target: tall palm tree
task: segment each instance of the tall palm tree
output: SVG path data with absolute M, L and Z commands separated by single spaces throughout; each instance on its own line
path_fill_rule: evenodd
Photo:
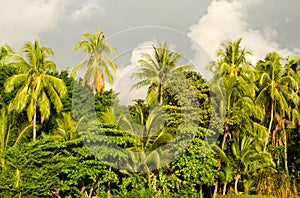
M 238 99 L 246 95 L 250 96 L 254 96 L 255 91 L 255 87 L 251 80 L 253 80 L 254 74 L 254 69 L 251 65 L 247 60 L 247 55 L 251 55 L 251 51 L 246 48 L 241 48 L 241 43 L 242 39 L 240 38 L 235 41 L 229 41 L 221 43 L 221 48 L 217 52 L 217 61 L 211 63 L 207 68 L 214 71 L 215 79 L 223 81 L 224 85 L 226 89 L 227 101 L 227 105 L 228 105 L 227 109 L 231 107 L 233 103 L 234 98 Z
M 217 58 L 218 60 L 216 64 L 217 64 L 218 70 L 220 73 L 222 77 L 229 77 L 229 76 L 238 78 L 240 77 L 246 81 L 248 81 L 250 78 L 253 72 L 252 71 L 251 65 L 247 60 L 247 56 L 253 54 L 250 50 L 246 48 L 242 48 L 241 45 L 242 38 L 237 39 L 239 40 L 233 41 L 228 41 L 224 42 L 221 44 L 221 48 L 217 51 Z
M 151 104 L 156 103 L 163 104 L 163 97 L 164 89 L 166 89 L 166 85 L 171 76 L 179 73 L 185 70 L 192 69 L 192 65 L 188 64 L 177 66 L 177 64 L 182 55 L 181 53 L 172 52 L 167 43 L 158 45 L 160 46 L 154 45 L 153 46 L 154 55 L 153 56 L 149 54 L 145 53 L 142 54 L 143 59 L 139 60 L 141 67 L 138 72 L 132 74 L 132 78 L 142 79 L 131 88 L 133 89 L 137 89 L 148 85 L 148 92 L 147 101 Z
M 66 86 L 62 80 L 53 76 L 47 74 L 46 72 L 55 71 L 55 63 L 48 58 L 54 54 L 53 50 L 45 47 L 41 47 L 39 42 L 37 39 L 34 43 L 30 42 L 26 42 L 22 50 L 25 53 L 26 59 L 19 54 L 13 54 L 14 60 L 19 62 L 21 67 L 19 68 L 20 72 L 19 74 L 11 76 L 5 83 L 5 91 L 9 93 L 15 89 L 19 89 L 15 97 L 11 103 L 13 109 L 19 113 L 26 109 L 27 109 L 27 116 L 29 121 L 32 122 L 33 128 L 33 140 L 36 141 L 36 129 L 37 113 L 39 112 L 41 123 L 49 118 L 51 102 L 58 113 L 63 109 L 61 98 L 65 96 L 67 92 Z
M 290 115 L 289 102 L 294 102 L 297 106 L 299 100 L 297 96 L 298 88 L 298 84 L 294 78 L 290 75 L 286 75 L 281 64 L 281 58 L 279 54 L 275 53 L 271 53 L 266 56 L 264 61 L 259 62 L 256 68 L 259 77 L 258 78 L 259 92 L 256 98 L 256 103 L 262 106 L 266 111 L 270 108 L 270 112 L 268 112 L 270 119 L 268 130 L 268 134 L 270 135 L 272 131 L 273 121 L 274 123 L 274 117 L 277 111 L 283 117 Z M 269 138 L 265 143 L 265 149 L 268 143 Z
M 117 50 L 111 46 L 105 41 L 105 37 L 103 31 L 97 30 L 95 34 L 88 32 L 82 35 L 83 41 L 79 42 L 74 45 L 74 51 L 76 52 L 80 50 L 87 52 L 89 56 L 88 60 L 85 60 L 78 65 L 74 68 L 71 75 L 74 77 L 79 69 L 83 67 L 83 66 L 87 66 L 87 69 L 83 79 L 83 84 L 88 86 L 96 93 L 103 93 L 105 86 L 105 76 L 110 84 L 114 83 L 113 82 L 113 77 L 111 72 L 111 68 L 115 73 L 117 70 L 117 64 L 106 54 L 111 54 L 117 56 L 118 54 Z
M 247 55 L 251 55 L 250 50 L 241 47 L 241 38 L 235 41 L 227 41 L 222 43 L 220 48 L 217 52 L 217 61 L 212 62 L 208 67 L 214 74 L 211 86 L 215 88 L 215 90 L 219 90 L 219 97 L 222 101 L 216 101 L 217 105 L 221 112 L 226 112 L 226 114 L 223 137 L 221 144 L 221 148 L 223 151 L 226 147 L 228 137 L 232 137 L 236 131 L 237 131 L 241 128 L 234 123 L 237 122 L 244 122 L 243 128 L 250 131 L 251 125 L 251 121 L 250 116 L 256 114 L 260 116 L 258 109 L 255 104 L 253 99 L 255 95 L 255 90 L 256 88 L 252 82 L 254 78 L 254 70 L 250 63 L 247 60 Z M 216 197 L 218 188 L 218 181 L 216 181 L 214 192 L 214 197 Z M 218 169 L 221 170 L 221 161 L 220 159 Z M 224 87 L 224 89 L 219 89 L 219 87 Z

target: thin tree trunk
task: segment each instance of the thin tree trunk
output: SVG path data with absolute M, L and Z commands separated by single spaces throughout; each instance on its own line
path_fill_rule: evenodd
M 156 175 L 154 174 L 152 185 L 153 188 L 156 192 L 156 186 L 157 180 L 156 179 Z
M 224 150 L 226 140 L 228 133 L 227 131 L 226 131 L 223 137 L 223 139 L 221 149 Z
M 283 126 L 284 138 L 284 153 L 285 157 L 284 161 L 286 174 L 289 175 L 288 166 L 288 161 L 287 156 L 288 158 L 287 149 L 287 135 L 285 127 L 286 126 Z M 285 125 L 285 123 L 283 124 Z
M 235 194 L 238 195 L 239 194 L 238 191 L 238 182 L 240 178 L 240 174 L 237 174 L 235 178 L 235 188 L 234 186 L 235 190 Z
M 226 140 L 228 133 L 229 129 L 228 131 L 228 125 L 225 129 L 225 134 L 224 134 L 221 147 L 222 151 L 223 151 L 225 146 Z M 219 183 L 217 179 L 214 189 L 213 198 L 215 198 L 217 196 L 218 190 L 218 183 Z M 221 160 L 220 158 L 219 163 L 218 171 L 220 171 L 221 167 Z
M 149 190 L 152 186 L 151 183 L 151 174 L 149 169 L 146 170 L 149 172 L 147 172 L 148 186 Z
M 224 196 L 226 194 L 227 182 L 224 182 L 223 193 Z
M 216 198 L 217 197 L 218 189 L 218 180 L 216 180 L 215 187 L 214 188 L 214 192 L 212 198 Z
M 200 198 L 203 198 L 203 187 L 201 183 L 199 193 L 200 194 Z
M 33 141 L 36 141 L 36 104 L 35 106 L 34 114 L 33 121 Z
M 99 176 L 97 176 L 95 181 L 93 183 L 91 187 L 90 192 L 88 197 L 91 198 L 92 198 L 92 193 L 93 195 L 95 185 L 96 185 L 100 178 L 100 174 L 97 175 Z
M 269 125 L 268 131 L 268 135 L 267 139 L 265 143 L 264 150 L 265 151 L 268 144 L 270 133 L 271 135 L 271 130 L 273 122 L 274 114 L 274 103 L 272 100 L 271 111 L 271 119 Z
M 159 104 L 162 105 L 163 103 L 163 88 L 161 87 L 163 87 L 160 83 L 159 88 Z
M 111 196 L 110 191 L 111 185 L 109 180 L 108 185 L 108 187 L 107 198 L 110 198 Z M 111 171 L 111 166 L 109 166 L 109 171 Z

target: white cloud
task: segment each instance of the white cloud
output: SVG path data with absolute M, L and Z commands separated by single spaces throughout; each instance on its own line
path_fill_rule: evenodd
M 11 0 L 5 2 L 0 8 L 1 17 L 0 24 L 0 44 L 6 43 L 12 45 L 13 47 L 17 46 L 19 47 L 24 41 L 29 40 L 33 40 L 37 38 L 40 33 L 45 32 L 51 30 L 56 27 L 57 22 L 59 18 L 64 10 L 69 0 L 49 0 L 45 1 L 39 0 L 29 0 L 23 1 L 15 0 Z
M 131 65 L 135 67 L 139 65 L 138 61 L 143 58 L 142 55 L 143 54 L 148 54 L 153 55 L 153 47 L 152 47 L 154 43 L 155 42 L 149 41 L 145 41 L 147 42 L 144 42 L 140 44 L 133 50 L 132 49 L 131 61 Z
M 83 22 L 87 21 L 94 17 L 98 15 L 99 16 L 103 16 L 105 13 L 105 11 L 103 7 L 98 4 L 92 2 L 88 2 L 81 5 L 81 8 L 76 10 L 71 13 L 70 19 L 73 24 L 79 24 Z
M 214 59 L 216 52 L 220 47 L 220 43 L 221 43 L 227 40 L 235 40 L 241 37 L 243 38 L 242 45 L 254 52 L 250 61 L 255 62 L 260 59 L 263 59 L 267 53 L 275 51 L 279 52 L 284 57 L 299 51 L 298 49 L 288 50 L 290 49 L 283 49 L 276 41 L 278 32 L 269 25 L 265 25 L 263 30 L 252 30 L 248 22 L 248 9 L 252 6 L 258 5 L 263 1 L 257 0 L 233 0 L 229 2 L 224 0 L 216 1 L 218 0 L 213 0 L 207 10 L 207 14 L 202 17 L 197 24 L 190 27 L 189 37 L 194 40 Z
M 121 104 L 125 104 L 127 105 L 132 103 L 132 100 L 140 98 L 145 99 L 146 94 L 147 90 L 147 86 L 136 90 L 130 90 L 132 85 L 134 85 L 137 81 L 138 83 L 138 79 L 134 79 L 130 78 L 131 74 L 137 71 L 140 65 L 138 62 L 142 58 L 142 54 L 144 53 L 153 54 L 153 50 L 152 45 L 155 43 L 151 41 L 147 41 L 140 44 L 134 49 L 127 52 L 125 53 L 131 53 L 130 59 L 130 63 L 127 66 L 123 67 L 121 66 L 115 77 L 114 83 L 112 87 L 118 94 L 119 92 L 119 97 Z

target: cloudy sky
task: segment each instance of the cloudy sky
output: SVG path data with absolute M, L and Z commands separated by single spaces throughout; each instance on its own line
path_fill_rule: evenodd
M 0 22 L 0 44 L 9 44 L 18 52 L 25 41 L 32 41 L 36 38 L 40 39 L 42 45 L 52 48 L 55 52 L 55 61 L 59 69 L 71 68 L 86 57 L 83 53 L 75 54 L 72 49 L 73 45 L 81 39 L 81 35 L 87 31 L 94 32 L 98 29 L 102 29 L 107 37 L 107 41 L 119 50 L 120 56 L 116 61 L 121 66 L 118 80 L 125 74 L 134 69 L 135 61 L 139 57 L 138 52 L 148 52 L 152 43 L 165 41 L 169 42 L 175 51 L 185 51 L 185 58 L 197 65 L 202 69 L 206 63 L 215 58 L 215 52 L 224 40 L 243 37 L 242 45 L 253 51 L 252 62 L 265 57 L 267 52 L 278 51 L 284 57 L 292 54 L 299 55 L 300 50 L 300 15 L 298 9 L 300 5 L 299 0 L 190 0 L 183 1 L 179 0 L 69 0 L 0 0 L 1 5 L 0 10 L 1 15 Z

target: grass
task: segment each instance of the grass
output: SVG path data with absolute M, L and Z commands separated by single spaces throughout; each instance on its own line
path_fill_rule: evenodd
M 259 195 L 219 195 L 218 198 L 277 198 L 273 196 Z

